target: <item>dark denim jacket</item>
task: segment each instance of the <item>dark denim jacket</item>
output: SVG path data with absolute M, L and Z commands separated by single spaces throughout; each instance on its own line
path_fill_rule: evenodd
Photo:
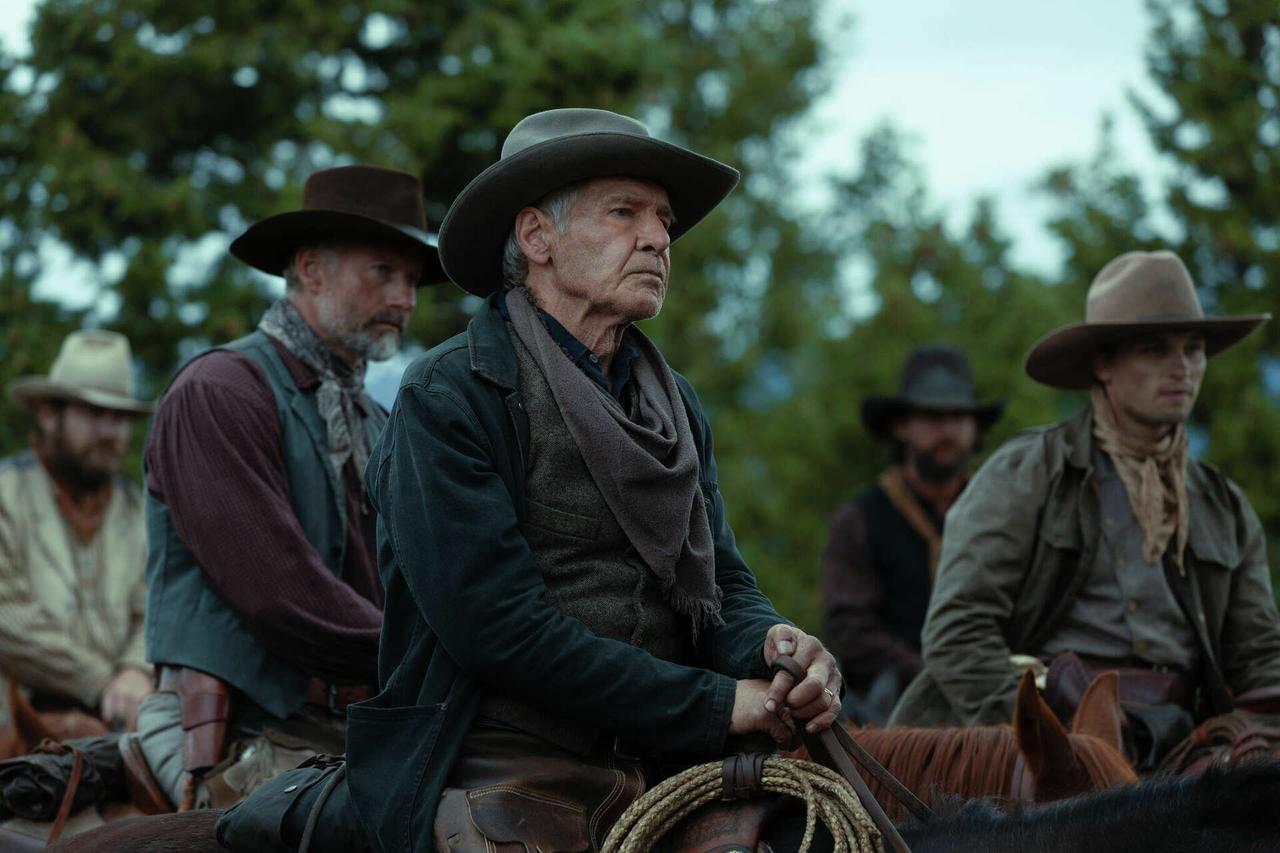
M 781 621 L 740 556 L 719 494 L 709 425 L 690 385 L 676 376 L 699 448 L 703 490 L 715 542 L 716 570 L 725 624 L 700 639 L 701 669 L 661 661 L 625 643 L 600 638 L 546 604 L 544 585 L 519 526 L 524 516 L 524 459 L 528 444 L 528 422 L 519 393 L 518 369 L 510 337 L 495 305 L 501 294 L 489 298 L 466 332 L 433 349 L 407 369 L 391 416 L 368 466 L 367 481 L 378 512 L 378 559 L 387 598 L 380 650 L 380 695 L 349 710 L 350 792 L 375 849 L 405 853 L 431 850 L 435 808 L 486 684 L 496 684 L 571 721 L 613 726 L 639 747 L 696 760 L 718 755 L 727 735 L 737 679 L 766 676 L 761 647 L 768 628 Z

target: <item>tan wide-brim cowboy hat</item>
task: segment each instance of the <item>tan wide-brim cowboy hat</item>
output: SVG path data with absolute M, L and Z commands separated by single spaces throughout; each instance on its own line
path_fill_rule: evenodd
M 934 344 L 919 347 L 910 353 L 904 363 L 897 396 L 877 395 L 866 398 L 860 407 L 864 426 L 871 435 L 880 440 L 889 440 L 893 419 L 915 411 L 942 412 L 974 415 L 980 431 L 986 431 L 1002 414 L 1006 405 L 1003 399 L 984 402 L 977 398 L 971 366 L 963 352 L 952 346 Z
M 231 244 L 230 251 L 238 259 L 270 275 L 282 275 L 299 247 L 329 242 L 391 242 L 422 253 L 425 261 L 420 285 L 444 282 L 447 278 L 440 263 L 435 237 L 427 232 L 421 182 L 412 175 L 400 171 L 365 165 L 351 165 L 316 171 L 305 182 L 302 209 L 272 216 L 254 224 Z
M 559 188 L 590 178 L 615 176 L 648 179 L 664 187 L 676 221 L 669 232 L 673 242 L 711 212 L 736 186 L 740 173 L 726 164 L 652 137 L 644 124 L 632 118 L 599 109 L 569 108 L 540 112 L 520 120 L 505 140 L 499 160 L 474 178 L 455 199 L 441 226 L 438 243 L 444 268 L 452 280 L 468 292 L 483 296 L 503 288 L 502 251 L 518 212 Z
M 1095 384 L 1091 360 L 1102 346 L 1151 333 L 1197 331 L 1204 335 L 1207 356 L 1214 356 L 1243 339 L 1271 318 L 1267 313 L 1224 317 L 1205 317 L 1188 270 L 1178 257 L 1170 251 L 1136 252 L 1125 253 L 1107 264 L 1090 285 L 1086 299 L 1085 322 L 1067 325 L 1044 336 L 1031 348 L 1024 367 L 1030 377 L 1048 386 L 1065 390 L 1084 390 Z
M 34 375 L 20 377 L 10 382 L 7 389 L 10 400 L 29 409 L 38 400 L 69 400 L 140 416 L 152 411 L 153 403 L 137 399 L 130 345 L 126 337 L 118 333 L 99 330 L 83 330 L 71 333 L 63 342 L 59 352 L 47 376 Z

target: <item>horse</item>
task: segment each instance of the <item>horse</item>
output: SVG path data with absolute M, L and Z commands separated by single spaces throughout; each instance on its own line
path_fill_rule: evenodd
M 1082 697 L 1070 731 L 1063 727 L 1036 688 L 1029 670 L 1020 681 L 1011 725 L 958 728 L 928 728 L 850 729 L 860 744 L 915 795 L 925 801 L 937 796 L 996 797 L 1015 803 L 1044 803 L 1136 781 L 1137 775 L 1122 754 L 1122 713 L 1118 698 L 1118 682 L 1115 672 L 1101 673 Z M 863 773 L 870 789 L 890 817 L 896 820 L 906 816 L 901 806 L 871 774 Z
M 1119 752 L 1121 719 L 1114 673 L 1101 675 L 1085 694 L 1070 733 L 1063 727 L 1040 696 L 1031 677 L 1025 677 L 1020 684 L 1012 725 L 965 729 L 913 729 L 855 730 L 860 743 L 920 797 L 936 797 L 940 793 L 965 797 L 995 796 L 1014 802 L 1041 802 L 1135 781 L 1137 777 Z M 110 851 L 223 853 L 212 834 L 220 812 L 209 810 L 122 820 L 49 846 L 49 853 L 106 853 Z M 688 849 L 678 841 L 679 837 L 707 836 L 705 827 L 678 826 L 673 849 Z M 879 801 L 894 815 L 902 815 L 873 778 L 867 777 Z
M 1212 767 L 1196 777 L 1155 778 L 1136 784 L 1054 803 L 1006 812 L 985 801 L 971 801 L 946 814 L 939 814 L 927 824 L 903 826 L 900 831 L 914 853 L 1050 853 L 1076 851 L 1095 853 L 1133 853 L 1137 851 L 1196 851 L 1202 853 L 1258 853 L 1280 849 L 1280 763 L 1266 759 L 1231 768 Z

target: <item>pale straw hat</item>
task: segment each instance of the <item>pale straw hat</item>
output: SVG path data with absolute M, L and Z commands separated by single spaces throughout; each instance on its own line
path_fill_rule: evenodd
M 49 399 L 72 400 L 107 409 L 143 416 L 153 410 L 153 403 L 138 399 L 128 338 L 118 333 L 101 330 L 80 330 L 67 335 L 47 376 L 35 375 L 20 377 L 10 382 L 7 389 L 10 399 L 19 405 L 30 407 L 36 400 Z

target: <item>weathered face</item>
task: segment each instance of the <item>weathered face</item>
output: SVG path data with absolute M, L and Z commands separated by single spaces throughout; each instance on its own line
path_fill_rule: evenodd
M 122 412 L 73 401 L 60 404 L 42 400 L 35 408 L 43 454 L 54 471 L 74 487 L 89 489 L 100 487 L 119 471 L 128 446 L 133 418 Z
M 1121 423 L 1132 421 L 1150 427 L 1172 426 L 1183 422 L 1192 410 L 1205 373 L 1207 361 L 1204 336 L 1196 331 L 1158 334 L 1121 343 L 1110 356 L 1099 356 L 1094 359 L 1093 369 Z
M 675 220 L 664 188 L 652 182 L 627 178 L 594 179 L 584 184 L 568 216 L 564 233 L 548 229 L 548 247 L 556 286 L 568 296 L 588 303 L 594 313 L 612 315 L 629 323 L 657 316 L 666 295 L 670 269 L 670 229 Z
M 933 482 L 944 482 L 961 473 L 974 451 L 978 436 L 977 418 L 973 414 L 935 410 L 914 410 L 894 422 L 893 436 L 904 445 L 906 461 L 912 462 L 922 476 Z
M 304 250 L 299 253 L 298 263 L 304 289 L 314 305 L 314 320 L 321 337 L 349 360 L 386 360 L 397 352 L 416 300 L 416 288 L 423 271 L 423 260 L 419 254 L 394 245 L 376 246 L 359 245 L 319 251 Z

